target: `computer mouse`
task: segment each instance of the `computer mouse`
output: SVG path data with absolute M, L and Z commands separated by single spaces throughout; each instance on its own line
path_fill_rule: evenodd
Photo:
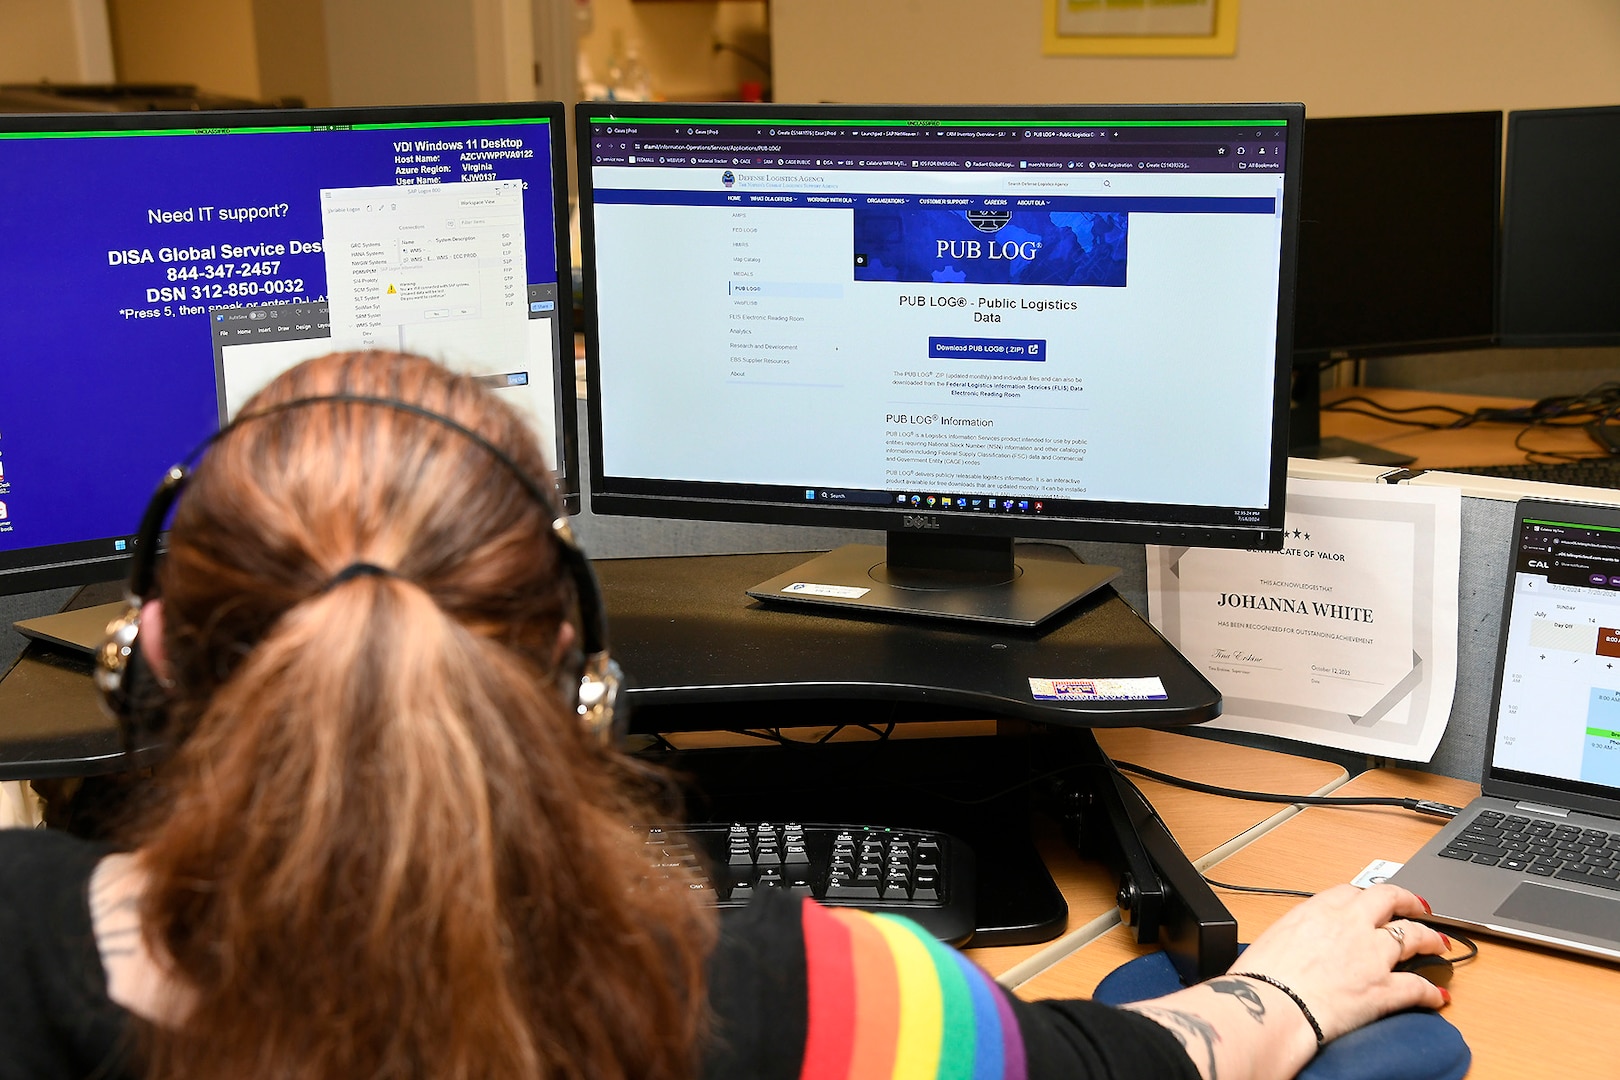
M 1445 987 L 1451 982 L 1454 971 L 1453 962 L 1442 956 L 1431 954 L 1417 954 L 1396 964 L 1394 970 L 1398 972 L 1412 972 L 1418 974 L 1436 986 Z

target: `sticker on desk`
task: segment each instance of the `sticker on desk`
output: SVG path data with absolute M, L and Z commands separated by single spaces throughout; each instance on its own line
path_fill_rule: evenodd
M 1159 677 L 1140 678 L 1055 679 L 1029 678 L 1032 697 L 1036 700 L 1049 701 L 1116 700 L 1162 700 L 1168 698 Z
M 870 592 L 868 588 L 811 583 L 795 582 L 781 589 L 781 593 L 787 593 L 847 599 L 857 599 Z

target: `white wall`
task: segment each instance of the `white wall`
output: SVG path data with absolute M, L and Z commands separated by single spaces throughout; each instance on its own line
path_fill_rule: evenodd
M 111 43 L 103 0 L 0 0 L 0 82 L 110 82 L 113 78 Z
M 1313 116 L 1546 107 L 1620 103 L 1620 2 L 1605 0 L 1241 0 L 1236 56 L 1221 58 L 1135 58 L 1049 57 L 1041 55 L 1043 0 L 772 0 L 771 16 L 778 101 L 996 103 L 1302 100 Z
M 414 104 L 534 99 L 533 24 L 527 0 L 324 0 L 331 105 Z

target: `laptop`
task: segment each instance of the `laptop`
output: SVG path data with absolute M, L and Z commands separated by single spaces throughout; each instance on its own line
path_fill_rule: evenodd
M 1517 506 L 1506 586 L 1481 797 L 1470 804 L 1390 879 L 1428 900 L 1439 923 L 1620 961 L 1620 508 L 1524 499 Z
M 66 611 L 51 615 L 13 622 L 13 628 L 24 636 L 84 654 L 94 654 L 105 637 L 108 624 L 126 609 L 124 600 L 111 603 Z

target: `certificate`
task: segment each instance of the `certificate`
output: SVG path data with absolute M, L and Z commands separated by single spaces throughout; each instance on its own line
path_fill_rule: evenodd
M 1149 619 L 1223 694 L 1223 715 L 1210 726 L 1276 735 L 1374 755 L 1430 761 L 1449 717 L 1456 677 L 1457 588 L 1461 501 L 1458 489 L 1290 479 L 1285 544 L 1281 553 L 1162 547 L 1148 547 Z

